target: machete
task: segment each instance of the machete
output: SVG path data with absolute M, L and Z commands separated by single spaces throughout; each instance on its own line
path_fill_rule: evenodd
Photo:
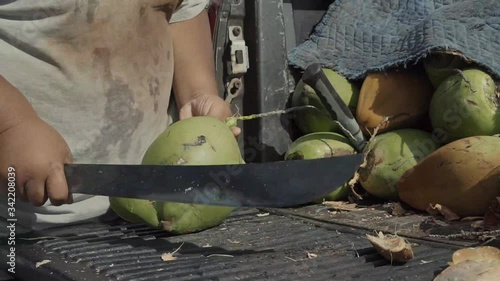
M 334 86 L 330 82 L 324 73 L 321 64 L 317 63 L 313 63 L 306 68 L 302 76 L 303 82 L 308 85 L 314 90 L 332 119 L 337 121 L 339 124 L 341 129 L 354 147 L 358 152 L 362 152 L 364 149 L 367 143 L 359 126 L 351 111 L 340 97 Z
M 252 163 L 233 165 L 206 165 L 202 166 L 170 165 L 148 165 L 66 164 L 64 169 L 70 192 L 94 195 L 199 204 L 238 207 L 269 207 L 274 208 L 298 206 L 309 203 L 328 194 L 351 178 L 363 160 L 363 154 L 357 154 L 331 158 L 308 160 L 293 160 L 262 163 Z

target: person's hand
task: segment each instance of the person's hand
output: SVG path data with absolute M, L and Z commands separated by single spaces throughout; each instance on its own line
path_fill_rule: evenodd
M 233 114 L 229 104 L 220 97 L 216 95 L 204 94 L 198 96 L 185 104 L 180 108 L 179 115 L 180 120 L 196 116 L 209 116 L 217 118 L 224 122 L 227 117 L 231 117 Z M 232 131 L 235 136 L 237 136 L 241 133 L 241 129 L 237 127 L 233 127 Z
M 53 205 L 57 206 L 67 203 L 71 203 L 71 197 L 69 193 L 63 169 L 63 164 L 71 162 L 71 155 L 70 150 L 66 142 L 56 130 L 45 122 L 38 118 L 30 118 L 8 129 L 0 134 L 0 179 L 2 182 L 1 192 L 7 192 L 6 184 L 9 173 L 9 167 L 13 167 L 15 171 L 16 197 L 24 201 L 28 201 L 36 206 L 41 206 L 49 199 Z

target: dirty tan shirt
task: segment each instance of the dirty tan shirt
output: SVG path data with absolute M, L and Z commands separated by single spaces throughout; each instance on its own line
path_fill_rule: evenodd
M 189 19 L 199 14 L 209 4 L 207 0 L 0 0 L 0 74 L 21 91 L 31 103 L 41 118 L 57 129 L 71 147 L 74 163 L 93 163 L 138 164 L 149 145 L 169 124 L 168 108 L 173 74 L 173 56 L 172 43 L 169 33 L 169 24 Z M 16 200 L 16 214 L 20 224 L 37 229 L 57 224 L 74 222 L 95 217 L 104 213 L 109 207 L 107 197 L 74 194 L 74 204 L 55 207 L 48 202 L 40 208 Z M 1 217 L 5 217 L 7 199 L 2 194 L 0 198 Z

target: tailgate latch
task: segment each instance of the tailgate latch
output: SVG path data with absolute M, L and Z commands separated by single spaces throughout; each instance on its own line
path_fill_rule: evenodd
M 229 26 L 229 39 L 231 43 L 231 67 L 232 69 L 231 74 L 241 74 L 246 73 L 249 67 L 248 47 L 247 47 L 243 38 L 243 29 L 239 26 Z

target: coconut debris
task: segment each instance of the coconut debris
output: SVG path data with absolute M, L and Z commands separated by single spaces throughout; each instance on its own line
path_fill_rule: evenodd
M 176 250 L 172 252 L 164 253 L 161 255 L 161 259 L 164 261 L 173 261 L 177 259 L 174 255 L 174 254 L 178 252 L 183 245 L 185 243 L 183 242 Z
M 307 252 L 307 256 L 309 259 L 313 259 L 318 257 L 318 255 L 314 253 L 311 253 Z
M 497 281 L 500 274 L 500 249 L 490 246 L 483 246 L 485 247 L 471 248 L 466 248 L 455 251 L 452 256 L 452 261 L 448 263 L 450 266 L 440 273 L 433 281 L 464 281 L 468 280 L 483 281 Z
M 37 262 L 35 265 L 36 268 L 38 268 L 43 265 L 51 262 L 51 260 L 42 260 L 44 261 Z
M 407 210 L 403 208 L 403 207 L 400 203 L 396 203 L 392 208 L 392 213 L 390 213 L 394 216 L 403 216 L 407 214 Z
M 207 258 L 212 257 L 231 257 L 231 258 L 235 256 L 232 255 L 224 254 L 211 254 L 207 256 Z
M 391 119 L 391 118 L 392 117 L 388 116 L 374 128 L 373 133 L 370 133 L 368 129 L 367 130 L 371 135 L 366 146 L 368 148 L 366 152 L 365 151 L 365 156 L 363 160 L 363 162 L 359 167 L 359 168 L 355 173 L 353 177 L 348 183 L 352 192 L 359 200 L 363 200 L 363 197 L 355 191 L 355 186 L 359 181 L 360 176 L 359 171 L 359 169 L 367 167 L 368 163 L 367 157 L 371 150 L 368 146 L 369 143 L 374 139 L 381 127 Z
M 403 263 L 408 261 L 414 258 L 414 255 L 411 244 L 401 237 L 394 235 L 385 235 L 381 232 L 377 232 L 377 236 L 366 235 L 367 238 L 379 254 L 392 263 L 394 262 L 399 262 Z
M 483 218 L 483 224 L 486 229 L 490 229 L 492 230 L 496 229 L 500 229 L 500 197 L 496 197 L 494 201 L 493 199 L 492 202 L 488 210 L 485 214 Z
M 433 216 L 441 214 L 447 221 L 453 221 L 460 220 L 460 216 L 457 215 L 452 211 L 448 208 L 440 204 L 436 204 L 434 205 L 430 204 L 426 211 Z
M 332 209 L 336 211 L 358 211 L 366 209 L 364 208 L 360 208 L 354 203 L 345 202 L 341 201 L 326 201 L 322 202 L 322 205 L 326 206 L 330 209 Z
M 474 260 L 478 261 L 485 260 L 495 260 L 500 261 L 500 249 L 492 246 L 482 246 L 484 247 L 472 248 L 466 248 L 455 251 L 452 256 L 452 261 L 447 264 L 451 265 L 458 264 L 461 262 L 468 260 Z

